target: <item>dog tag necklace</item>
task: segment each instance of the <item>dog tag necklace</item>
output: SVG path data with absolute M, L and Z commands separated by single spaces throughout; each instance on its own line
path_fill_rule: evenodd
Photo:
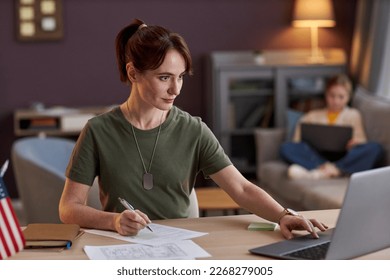
M 139 145 L 136 136 L 134 129 L 134 126 L 131 124 L 132 131 L 133 135 L 139 155 L 144 169 L 143 180 L 143 188 L 147 190 L 151 190 L 153 187 L 153 176 L 150 172 L 155 153 L 155 152 L 160 134 L 161 130 L 163 115 L 164 114 L 162 114 L 158 131 L 151 157 L 149 165 L 149 169 L 146 169 L 146 165 L 145 165 Z M 130 115 L 130 111 L 128 106 L 128 102 L 126 102 L 127 108 Z

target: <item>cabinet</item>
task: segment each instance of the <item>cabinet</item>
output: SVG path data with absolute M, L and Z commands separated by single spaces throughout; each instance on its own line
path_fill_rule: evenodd
M 287 123 L 287 112 L 291 109 L 304 111 L 310 109 L 310 105 L 316 104 L 321 107 L 322 96 L 327 79 L 336 74 L 345 72 L 345 57 L 344 52 L 338 49 L 324 50 L 325 64 L 310 64 L 306 62 L 310 52 L 305 50 L 281 51 L 265 51 L 260 54 L 252 51 L 230 52 L 213 52 L 207 58 L 207 76 L 208 116 L 213 131 L 227 154 L 238 169 L 243 173 L 254 174 L 256 170 L 255 154 L 254 131 L 257 127 L 285 127 Z
M 94 107 L 76 108 L 55 107 L 51 108 L 38 110 L 30 109 L 19 109 L 14 112 L 14 132 L 16 136 L 44 135 L 57 136 L 78 136 L 78 135 L 88 120 L 89 119 L 95 116 L 111 109 L 111 107 Z

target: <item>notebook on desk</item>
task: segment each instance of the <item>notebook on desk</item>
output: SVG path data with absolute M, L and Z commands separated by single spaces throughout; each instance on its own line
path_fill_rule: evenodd
M 308 235 L 303 236 L 255 248 L 249 250 L 251 253 L 271 257 L 285 259 L 350 259 L 389 247 L 390 247 L 390 222 L 387 215 L 390 211 L 390 190 L 389 186 L 390 178 L 390 166 L 352 174 L 350 179 L 348 188 L 344 199 L 342 208 L 335 228 L 327 231 L 319 233 L 320 239 L 315 239 Z M 303 251 L 313 250 L 322 247 L 327 247 L 323 256 L 318 258 L 314 257 L 305 257 Z
M 317 150 L 323 152 L 343 152 L 346 150 L 346 146 L 348 142 L 352 137 L 352 127 L 350 126 L 326 125 L 320 124 L 301 123 L 301 137 L 302 141 L 306 142 Z

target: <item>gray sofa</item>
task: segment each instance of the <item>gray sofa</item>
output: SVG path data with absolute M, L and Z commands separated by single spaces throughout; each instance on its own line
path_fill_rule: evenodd
M 256 129 L 255 136 L 257 158 L 257 175 L 259 184 L 277 200 L 285 206 L 301 210 L 333 209 L 341 207 L 346 189 L 348 184 L 348 178 L 344 178 L 313 180 L 306 179 L 292 180 L 287 177 L 287 172 L 288 166 L 279 156 L 279 148 L 281 143 L 286 140 L 286 129 L 278 128 L 273 128 L 269 129 Z M 359 86 L 356 90 L 351 105 L 361 111 L 368 139 L 374 141 L 381 143 L 385 151 L 381 165 L 390 165 L 390 101 L 371 95 L 363 87 Z

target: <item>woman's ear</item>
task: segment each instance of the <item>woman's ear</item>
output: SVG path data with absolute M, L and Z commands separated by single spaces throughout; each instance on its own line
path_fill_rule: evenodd
M 126 65 L 126 68 L 127 76 L 130 82 L 133 83 L 136 81 L 136 70 L 132 62 L 128 62 Z

